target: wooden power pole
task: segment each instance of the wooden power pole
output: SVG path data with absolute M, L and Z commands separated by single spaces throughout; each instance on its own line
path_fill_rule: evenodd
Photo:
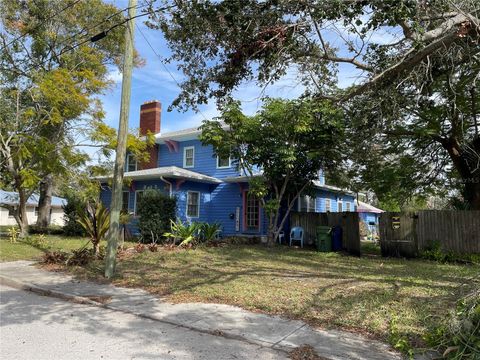
M 134 30 L 137 0 L 129 0 L 128 16 L 130 20 L 126 22 L 125 41 L 125 52 L 124 57 L 122 86 L 120 115 L 114 172 L 112 184 L 112 194 L 110 210 L 110 228 L 108 234 L 108 240 L 105 264 L 105 277 L 110 278 L 115 274 L 116 258 L 120 228 L 119 220 L 120 218 L 120 211 L 122 207 L 122 196 L 124 168 L 126 153 L 126 149 L 131 92 L 131 83 L 133 63 L 134 37 Z

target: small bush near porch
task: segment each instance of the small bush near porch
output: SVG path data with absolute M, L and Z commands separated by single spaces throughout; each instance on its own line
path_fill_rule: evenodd
M 336 253 L 321 253 L 284 247 L 266 248 L 262 246 L 226 245 L 221 247 L 200 247 L 190 250 L 161 250 L 155 253 L 147 252 L 122 259 L 118 265 L 119 276 L 113 281 L 117 285 L 142 288 L 176 302 L 211 302 L 237 305 L 246 309 L 280 315 L 304 320 L 313 325 L 325 328 L 338 328 L 359 332 L 397 344 L 423 345 L 422 336 L 430 328 L 439 323 L 460 297 L 479 285 L 480 266 L 474 265 L 439 264 L 435 262 L 416 260 L 389 259 L 373 256 L 361 258 L 344 256 Z M 77 273 L 83 277 L 101 277 L 99 263 L 86 269 L 76 268 Z

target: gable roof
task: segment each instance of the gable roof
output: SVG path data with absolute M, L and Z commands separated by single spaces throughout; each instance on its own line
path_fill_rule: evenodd
M 15 192 L 0 190 L 0 204 L 13 205 L 17 205 L 19 201 L 19 197 L 17 192 Z M 51 207 L 61 207 L 67 204 L 67 200 L 63 198 L 52 196 Z M 32 194 L 27 201 L 27 206 L 38 206 L 39 196 L 38 194 Z
M 165 142 L 165 140 L 172 140 L 181 141 L 192 140 L 197 139 L 201 132 L 200 127 L 194 127 L 192 128 L 188 128 L 180 130 L 163 133 L 155 134 L 155 143 L 161 144 Z M 222 128 L 227 129 L 230 127 L 222 122 L 220 122 Z
M 196 181 L 199 182 L 217 184 L 222 182 L 221 180 L 214 177 L 209 176 L 196 172 L 174 166 L 168 166 L 166 167 L 162 167 L 126 172 L 124 174 L 124 178 L 129 179 L 135 180 L 150 179 L 157 179 L 161 177 L 174 178 L 178 178 Z M 94 178 L 101 181 L 106 180 L 112 178 L 112 174 L 107 176 L 99 177 Z
M 381 213 L 385 212 L 384 210 L 377 208 L 369 204 L 362 202 L 363 201 L 358 201 L 357 212 L 364 213 Z

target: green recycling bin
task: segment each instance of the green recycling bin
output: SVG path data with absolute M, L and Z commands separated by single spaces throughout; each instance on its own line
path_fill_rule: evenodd
M 331 252 L 332 250 L 332 235 L 331 237 L 332 228 L 328 226 L 318 226 L 317 228 L 316 245 L 317 251 L 324 252 Z

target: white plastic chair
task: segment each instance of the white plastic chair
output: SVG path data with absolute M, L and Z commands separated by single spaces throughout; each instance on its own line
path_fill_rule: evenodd
M 279 244 L 283 244 L 282 243 L 285 237 L 285 234 L 283 230 L 281 231 L 280 232 L 278 236 L 278 240 Z

